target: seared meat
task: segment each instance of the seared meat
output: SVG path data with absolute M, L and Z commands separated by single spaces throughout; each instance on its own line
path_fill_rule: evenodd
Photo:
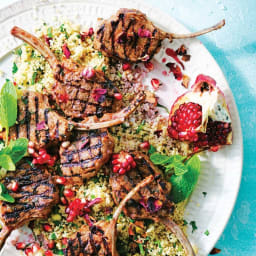
M 184 35 L 179 35 L 172 33 L 168 33 L 160 29 L 147 19 L 146 15 L 139 11 L 134 9 L 124 9 L 126 8 L 118 10 L 116 14 L 111 16 L 109 19 L 101 21 L 96 31 L 94 42 L 94 47 L 103 52 L 106 56 L 116 57 L 125 61 L 133 62 L 146 61 L 152 58 L 160 49 L 163 39 L 167 38 L 171 41 L 176 38 L 186 38 L 195 37 L 220 28 L 225 24 L 224 20 L 218 24 L 210 28 L 195 33 Z
M 93 130 L 88 132 L 78 133 L 74 135 L 74 139 L 71 143 L 67 142 L 62 143 L 59 153 L 60 153 L 61 167 L 64 177 L 68 178 L 72 178 L 73 181 L 76 180 L 76 184 L 86 178 L 87 179 L 94 176 L 101 167 L 104 164 L 108 161 L 113 151 L 114 147 L 114 141 L 112 137 L 108 132 L 107 129 L 102 129 L 98 130 Z
M 119 203 L 137 183 L 149 175 L 154 175 L 154 181 L 141 189 L 138 193 L 133 196 L 123 211 L 127 215 L 134 219 L 152 219 L 157 222 L 161 222 L 176 235 L 183 246 L 188 256 L 196 256 L 191 245 L 186 236 L 175 222 L 170 218 L 170 214 L 174 211 L 174 204 L 168 199 L 171 189 L 171 184 L 165 180 L 160 170 L 156 167 L 153 164 L 145 154 L 138 152 L 129 153 L 133 156 L 136 163 L 136 167 L 127 172 L 124 176 L 117 173 L 111 173 L 110 180 L 110 184 L 112 188 L 112 193 L 114 201 L 118 205 Z
M 39 93 L 30 91 L 26 91 L 18 102 L 17 122 L 16 125 L 10 128 L 10 138 L 14 140 L 18 138 L 26 138 L 31 141 L 35 143 L 36 148 L 40 148 L 50 143 L 59 141 L 66 140 L 70 133 L 71 126 L 67 120 L 59 115 L 55 112 L 51 110 L 49 102 L 47 96 Z
M 117 206 L 119 203 L 135 185 L 146 177 L 150 175 L 154 175 L 154 181 L 150 184 L 146 186 L 128 202 L 124 212 L 132 218 L 136 219 L 137 218 L 156 219 L 160 216 L 169 216 L 174 209 L 174 204 L 168 199 L 171 189 L 171 183 L 167 182 L 164 178 L 160 170 L 155 166 L 152 163 L 146 155 L 142 153 L 138 152 L 130 153 L 133 157 L 136 164 L 136 168 L 134 168 L 129 171 L 125 175 L 121 175 L 117 173 L 111 173 L 110 180 L 110 186 L 111 184 L 113 198 Z
M 116 249 L 116 223 L 119 216 L 123 208 L 128 200 L 136 193 L 145 186 L 149 184 L 153 180 L 153 176 L 151 175 L 139 183 L 129 192 L 121 202 L 116 210 L 113 215 L 112 221 L 104 221 L 102 220 L 94 224 L 90 227 L 86 225 L 82 226 L 80 230 L 68 241 L 68 245 L 65 250 L 64 255 L 69 256 L 94 255 L 103 256 L 117 256 L 119 255 Z
M 106 79 L 103 72 L 96 72 L 87 67 L 81 67 L 69 60 L 64 60 L 61 64 L 57 59 L 48 46 L 36 37 L 17 27 L 13 27 L 11 34 L 25 41 L 39 51 L 46 59 L 52 67 L 56 81 L 55 84 L 49 92 L 53 97 L 63 112 L 69 117 L 74 118 L 85 119 L 85 122 L 93 123 L 97 122 L 101 123 L 104 122 L 102 128 L 108 125 L 115 125 L 122 122 L 133 110 L 127 111 L 122 110 L 116 113 L 112 113 L 120 103 L 113 98 L 114 94 L 117 90 L 110 81 Z M 143 101 L 145 96 L 144 93 L 140 93 L 131 104 L 136 107 Z
M 26 223 L 38 218 L 46 218 L 51 211 L 52 206 L 58 202 L 59 198 L 58 190 L 54 183 L 50 173 L 46 168 L 31 167 L 28 163 L 21 163 L 15 172 L 9 172 L 7 176 L 1 181 L 7 189 L 9 194 L 15 199 L 15 203 L 8 203 L 0 200 L 0 219 L 3 223 L 4 227 L 0 237 L 0 248 L 8 235 L 12 230 L 22 226 Z M 17 192 L 14 192 L 10 189 L 14 181 L 17 182 L 19 186 Z

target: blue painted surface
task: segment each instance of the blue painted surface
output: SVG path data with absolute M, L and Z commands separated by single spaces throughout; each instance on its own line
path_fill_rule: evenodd
M 147 0 L 148 3 L 159 8 L 174 17 L 192 31 L 214 24 L 222 18 L 226 18 L 226 26 L 220 31 L 200 37 L 200 39 L 217 61 L 225 75 L 234 95 L 240 115 L 243 133 L 244 145 L 244 159 L 242 183 L 237 201 L 233 213 L 227 226 L 216 246 L 222 250 L 218 255 L 229 256 L 255 256 L 256 254 L 256 153 L 256 84 L 255 80 L 256 68 L 256 26 L 255 24 L 256 0 L 184 0 L 180 1 L 156 0 Z
M 172 0 L 147 0 L 146 2 L 158 8 L 174 17 L 192 31 L 214 24 L 222 18 L 226 18 L 226 26 L 221 31 L 203 36 L 200 39 L 214 57 L 222 69 L 226 77 L 234 95 L 238 108 L 242 124 L 244 144 L 244 161 L 242 182 L 237 202 L 229 222 L 216 247 L 222 249 L 220 256 L 256 256 L 256 153 L 256 84 L 255 80 L 256 70 L 256 0 Z M 6 4 L 14 2 L 13 0 L 0 0 L 0 8 Z

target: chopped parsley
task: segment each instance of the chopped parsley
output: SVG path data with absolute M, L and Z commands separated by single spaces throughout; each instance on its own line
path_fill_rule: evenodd
M 15 53 L 19 56 L 23 55 L 22 54 L 22 50 L 23 49 L 20 48 L 16 49 Z
M 207 193 L 208 192 L 202 192 L 203 196 L 206 197 Z
M 32 76 L 31 85 L 34 85 L 36 83 L 37 71 L 35 71 Z
M 122 78 L 122 73 L 121 75 L 120 71 L 117 71 L 117 73 L 118 77 Z
M 142 130 L 144 125 L 145 125 L 145 120 L 143 120 L 136 130 L 137 135 L 141 130 Z
M 106 66 L 103 66 L 102 69 L 102 70 L 105 74 L 106 70 Z
M 210 232 L 207 230 L 203 233 L 207 236 L 209 236 Z
M 98 55 L 101 59 L 102 57 L 103 56 L 101 51 L 98 51 Z
M 52 29 L 50 26 L 47 30 L 47 35 L 49 38 L 53 38 Z
M 15 62 L 14 61 L 12 69 L 12 73 L 15 74 L 18 70 L 18 68 Z
M 192 233 L 196 230 L 198 229 L 196 225 L 196 222 L 194 221 L 190 221 L 189 225 L 190 224 L 192 228 Z

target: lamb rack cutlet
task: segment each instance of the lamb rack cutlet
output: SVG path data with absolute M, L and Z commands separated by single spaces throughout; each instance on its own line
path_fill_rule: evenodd
M 225 24 L 225 20 L 224 20 L 212 27 L 190 34 L 180 35 L 166 32 L 157 27 L 150 21 L 148 19 L 145 14 L 135 9 L 128 9 L 124 8 L 118 10 L 116 14 L 113 15 L 108 19 L 100 21 L 98 28 L 96 30 L 94 41 L 94 47 L 107 56 L 117 58 L 129 62 L 134 62 L 147 61 L 153 57 L 160 49 L 162 41 L 166 38 L 171 41 L 174 39 L 189 38 L 196 37 L 201 35 L 221 28 Z
M 82 226 L 80 230 L 70 239 L 69 238 L 67 247 L 64 252 L 65 256 L 95 255 L 102 256 L 117 256 L 119 255 L 116 249 L 116 242 L 117 236 L 116 227 L 116 223 L 121 212 L 128 200 L 134 196 L 139 190 L 146 186 L 153 181 L 153 176 L 151 175 L 144 179 L 133 188 L 123 199 L 118 206 L 113 215 L 113 218 L 109 221 L 102 220 L 95 223 L 90 226 L 86 225 Z
M 108 161 L 113 152 L 114 146 L 114 141 L 112 137 L 106 129 L 100 129 L 98 130 L 92 130 L 87 132 L 75 133 L 74 138 L 71 142 L 63 142 L 60 148 L 59 152 L 61 164 L 61 169 L 64 177 L 76 184 L 80 183 L 85 179 L 95 176 L 100 167 Z
M 141 92 L 136 96 L 129 106 L 116 112 L 112 112 L 120 103 L 114 100 L 114 95 L 117 91 L 117 90 L 110 81 L 106 79 L 103 72 L 96 72 L 87 67 L 80 66 L 70 60 L 64 59 L 62 63 L 59 62 L 48 46 L 36 37 L 18 27 L 13 27 L 11 34 L 29 44 L 41 53 L 49 63 L 53 71 L 56 82 L 55 84 L 48 93 L 52 95 L 57 104 L 66 116 L 80 120 L 83 119 L 85 129 L 95 129 L 107 127 L 122 123 L 125 118 L 128 117 L 145 98 L 145 94 Z M 60 95 L 65 95 L 65 99 L 64 101 Z
M 35 144 L 35 148 L 38 149 L 50 145 L 59 141 L 67 140 L 70 134 L 73 124 L 69 122 L 63 117 L 56 112 L 52 111 L 47 96 L 36 92 L 28 91 L 24 91 L 23 96 L 18 100 L 17 109 L 17 120 L 15 126 L 11 127 L 9 133 L 10 139 L 14 140 L 18 138 L 26 138 L 30 141 L 33 141 Z
M 154 175 L 154 181 L 141 189 L 138 193 L 133 196 L 124 209 L 124 213 L 133 219 L 150 219 L 163 224 L 174 233 L 183 246 L 188 256 L 194 256 L 195 254 L 189 241 L 186 236 L 175 222 L 171 219 L 170 215 L 174 209 L 174 203 L 168 199 L 171 189 L 171 184 L 165 180 L 162 173 L 150 160 L 148 156 L 140 152 L 129 153 L 133 158 L 136 164 L 136 167 L 129 170 L 127 174 L 122 175 L 113 172 L 110 176 L 110 185 L 112 189 L 112 194 L 115 204 L 118 205 L 119 203 L 138 182 L 139 182 L 149 175 Z
M 15 203 L 11 203 L 0 201 L 0 220 L 4 225 L 2 230 L 0 233 L 0 249 L 4 242 L 12 230 L 16 229 L 35 219 L 42 218 L 46 218 L 50 213 L 53 206 L 58 203 L 59 197 L 59 193 L 49 172 L 45 167 L 37 168 L 39 167 L 32 167 L 27 163 L 24 162 L 18 166 L 16 172 L 9 172 L 7 176 L 1 181 L 7 189 L 9 194 L 15 199 Z M 18 190 L 15 192 L 10 189 L 15 181 L 18 183 Z

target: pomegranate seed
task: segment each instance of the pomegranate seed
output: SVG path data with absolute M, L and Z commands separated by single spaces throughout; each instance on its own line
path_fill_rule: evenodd
M 94 69 L 92 67 L 88 67 L 84 69 L 82 73 L 83 77 L 87 79 L 93 78 L 94 77 L 96 73 Z
M 114 96 L 114 98 L 118 100 L 122 100 L 123 97 L 121 93 L 115 93 Z
M 210 151 L 215 152 L 217 152 L 219 150 L 220 146 L 212 146 L 211 148 L 210 146 Z
M 24 242 L 18 242 L 20 243 L 16 243 L 16 248 L 17 250 L 21 250 L 25 249 L 26 245 Z
M 67 205 L 68 202 L 67 201 L 65 198 L 66 197 L 61 197 L 61 199 L 60 199 L 62 204 L 65 205 Z
M 37 159 L 34 158 L 32 161 L 33 166 L 34 165 L 38 163 Z
M 116 165 L 114 166 L 113 167 L 113 172 L 116 173 L 119 171 L 120 167 L 120 165 Z
M 141 142 L 140 147 L 141 149 L 148 150 L 150 147 L 150 143 L 147 141 L 146 141 L 142 143 Z
M 52 240 L 50 240 L 47 245 L 49 249 L 53 249 L 55 246 L 55 242 Z
M 129 63 L 124 63 L 122 66 L 123 71 L 126 71 L 131 69 L 131 64 Z
M 118 164 L 120 163 L 119 159 L 114 159 L 112 162 L 113 165 Z
M 162 74 L 165 76 L 167 76 L 167 71 L 165 70 L 161 72 L 163 73 Z
M 126 152 L 122 151 L 118 154 L 113 154 L 112 158 L 113 170 L 114 173 L 124 174 L 128 171 L 133 167 L 137 165 L 136 164 L 133 159 L 132 155 L 131 155 Z
M 47 256 L 53 256 L 53 252 L 49 250 L 48 250 L 44 252 L 44 255 Z
M 41 148 L 39 150 L 39 155 L 43 155 L 43 154 L 47 153 L 46 150 L 47 149 Z
M 119 173 L 120 174 L 122 175 L 126 173 L 126 172 L 125 168 L 120 168 Z
M 48 162 L 49 167 L 50 166 L 54 166 L 55 162 L 55 160 L 54 159 L 50 159 Z
M 56 179 L 56 183 L 63 185 L 65 184 L 67 180 L 66 179 L 65 177 L 59 177 Z
M 34 243 L 32 247 L 33 254 L 34 253 L 35 253 L 39 251 L 41 247 L 38 245 L 40 244 Z
M 92 36 L 94 33 L 94 31 L 92 27 L 90 27 L 88 32 L 88 36 Z
M 162 61 L 164 64 L 166 62 L 166 58 L 163 58 Z
M 68 215 L 67 220 L 66 218 L 67 222 L 73 222 L 75 218 L 76 217 L 72 215 Z
M 64 54 L 67 59 L 69 59 L 71 55 L 71 53 L 66 43 L 62 46 L 63 55 Z
M 150 62 L 145 62 L 144 65 L 149 71 L 151 71 L 155 68 L 154 67 L 153 63 L 149 61 Z
M 69 98 L 68 94 L 64 93 L 65 94 L 59 94 L 58 96 L 58 100 L 62 103 L 67 103 L 69 99 Z
M 154 77 L 151 81 L 151 84 L 154 90 L 160 89 L 159 88 L 161 84 L 159 80 L 155 78 Z
M 135 168 L 136 167 L 136 163 L 137 162 L 133 161 L 131 163 L 132 168 Z
M 25 254 L 28 256 L 33 256 L 33 252 L 31 248 L 26 248 L 25 250 Z
M 13 192 L 17 192 L 19 187 L 19 185 L 17 181 L 13 181 L 11 187 L 11 189 Z
M 63 193 L 65 197 L 73 197 L 74 195 L 74 191 L 73 191 L 70 189 L 65 189 Z
M 62 243 L 63 245 L 67 245 L 68 243 L 68 239 L 66 238 L 62 238 Z
M 43 229 L 47 232 L 52 232 L 52 227 L 48 224 L 44 224 L 43 227 Z

